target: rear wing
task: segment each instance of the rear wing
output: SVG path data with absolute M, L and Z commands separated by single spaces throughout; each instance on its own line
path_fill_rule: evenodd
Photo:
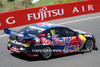
M 11 35 L 11 30 L 9 30 L 6 26 L 4 29 L 4 34 L 8 34 Z
M 12 35 L 14 33 L 18 33 L 15 31 L 11 30 L 6 27 L 4 29 L 4 34 L 7 34 Z
M 6 26 L 4 29 L 4 34 L 14 35 L 22 37 L 24 39 L 32 39 L 34 37 L 27 35 L 29 34 L 25 33 L 22 34 L 12 30 L 9 30 Z

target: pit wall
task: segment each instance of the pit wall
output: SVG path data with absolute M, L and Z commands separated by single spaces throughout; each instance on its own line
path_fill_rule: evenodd
M 31 8 L 25 9 L 14 11 L 0 13 L 0 30 L 1 30 L 5 27 L 12 28 L 10 27 L 15 27 L 24 25 L 36 23 L 40 22 L 53 20 L 58 19 L 69 17 L 80 15 L 93 13 L 100 12 L 100 0 L 87 0 L 83 1 L 69 3 L 61 4 L 54 5 L 44 6 Z

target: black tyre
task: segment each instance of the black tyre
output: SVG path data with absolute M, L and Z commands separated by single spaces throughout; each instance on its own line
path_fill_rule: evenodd
M 92 39 L 88 39 L 85 44 L 84 47 L 86 50 L 90 50 L 91 51 L 92 50 L 94 45 L 94 41 Z
M 52 57 L 52 51 L 51 47 L 48 46 L 48 47 L 43 48 L 40 55 L 42 59 L 46 60 Z

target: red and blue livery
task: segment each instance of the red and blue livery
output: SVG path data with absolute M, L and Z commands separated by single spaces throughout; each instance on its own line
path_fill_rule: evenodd
M 39 56 L 43 58 L 44 59 L 48 59 L 55 55 L 61 55 L 63 54 L 75 52 L 85 50 L 89 50 L 89 51 L 93 50 L 97 50 L 97 48 L 95 44 L 96 43 L 95 38 L 92 34 L 88 33 L 78 30 L 72 30 L 66 27 L 56 25 L 47 23 L 36 23 L 38 24 L 34 24 L 24 28 L 24 29 L 21 30 L 16 32 L 17 31 L 10 30 L 6 27 L 4 28 L 4 32 L 5 34 L 9 34 L 10 35 L 9 38 L 7 47 L 9 51 L 15 52 L 21 54 L 23 53 L 27 55 L 28 56 L 33 57 L 37 57 Z

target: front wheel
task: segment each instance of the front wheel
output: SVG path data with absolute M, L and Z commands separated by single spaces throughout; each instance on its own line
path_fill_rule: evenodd
M 47 59 L 51 58 L 52 54 L 52 50 L 51 47 L 46 47 L 42 49 L 41 54 L 42 59 L 46 60 Z
M 92 39 L 88 39 L 85 44 L 84 47 L 86 50 L 90 50 L 91 51 L 92 50 L 94 45 L 94 41 Z

